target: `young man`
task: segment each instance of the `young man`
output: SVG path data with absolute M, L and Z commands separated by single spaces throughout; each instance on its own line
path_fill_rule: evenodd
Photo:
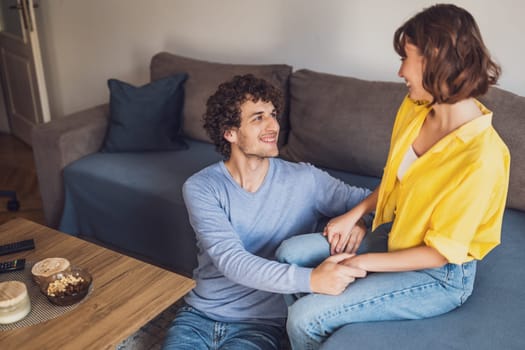
M 371 191 L 349 186 L 308 164 L 288 162 L 274 157 L 278 155 L 277 141 L 279 132 L 278 116 L 283 105 L 281 92 L 265 81 L 246 74 L 220 85 L 216 93 L 209 98 L 203 125 L 225 160 L 208 167 L 190 177 L 183 186 L 183 193 L 191 224 L 196 234 L 198 249 L 198 265 L 193 276 L 198 285 L 185 297 L 186 305 L 180 309 L 167 335 L 163 349 L 278 349 L 284 330 L 287 307 L 281 294 L 306 293 L 340 294 L 355 278 L 365 276 L 365 271 L 337 264 L 352 255 L 345 253 L 331 256 L 314 269 L 276 262 L 275 251 L 281 242 L 297 234 L 314 232 L 319 219 L 342 214 L 364 199 Z M 361 224 L 356 230 L 366 230 Z

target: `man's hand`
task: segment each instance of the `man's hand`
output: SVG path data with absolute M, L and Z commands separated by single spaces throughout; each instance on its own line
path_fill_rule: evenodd
M 347 258 L 344 259 L 339 263 L 345 266 L 359 269 L 361 268 L 359 264 L 359 257 L 360 257 L 364 256 L 362 254 L 358 256 L 354 254 L 353 255 Z
M 335 255 L 329 257 L 325 260 L 317 267 L 312 271 L 310 283 L 313 292 L 318 293 L 332 295 L 338 295 L 343 292 L 350 283 L 354 282 L 355 278 L 366 277 L 366 271 L 358 268 L 346 266 L 339 263 L 346 259 L 352 258 L 353 254 L 343 253 Z

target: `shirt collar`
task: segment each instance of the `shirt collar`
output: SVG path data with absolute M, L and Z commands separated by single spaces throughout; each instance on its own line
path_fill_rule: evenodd
M 482 115 L 465 124 L 458 128 L 456 132 L 456 136 L 464 142 L 466 143 L 486 129 L 492 125 L 492 119 L 493 113 L 489 110 L 482 104 L 476 100 L 475 101 L 482 113 Z
M 440 152 L 456 137 L 464 143 L 468 142 L 492 125 L 492 115 L 494 114 L 478 101 L 476 99 L 475 101 L 482 113 L 482 115 L 468 122 L 457 129 L 450 134 L 446 136 L 432 147 L 429 151 L 432 153 Z

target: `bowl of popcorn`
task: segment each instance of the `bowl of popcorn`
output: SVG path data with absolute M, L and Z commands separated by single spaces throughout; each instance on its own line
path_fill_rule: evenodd
M 46 282 L 40 285 L 41 291 L 54 305 L 66 306 L 74 304 L 80 301 L 88 294 L 92 281 L 91 275 L 84 269 L 77 267 L 71 267 L 70 271 L 59 272 L 50 276 L 46 279 Z

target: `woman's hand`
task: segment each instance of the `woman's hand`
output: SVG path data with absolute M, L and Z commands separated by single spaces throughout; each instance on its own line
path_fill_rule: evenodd
M 327 239 L 330 244 L 331 255 L 343 252 L 355 253 L 359 247 L 366 233 L 366 227 L 362 219 L 351 211 L 350 211 L 345 214 L 332 219 L 328 223 L 324 229 L 323 234 Z
M 331 255 L 342 252 L 355 253 L 358 249 L 366 233 L 366 226 L 361 218 L 368 213 L 374 210 L 377 204 L 379 191 L 379 185 L 371 194 L 348 212 L 329 221 L 324 229 L 323 234 L 327 239 L 330 244 Z

